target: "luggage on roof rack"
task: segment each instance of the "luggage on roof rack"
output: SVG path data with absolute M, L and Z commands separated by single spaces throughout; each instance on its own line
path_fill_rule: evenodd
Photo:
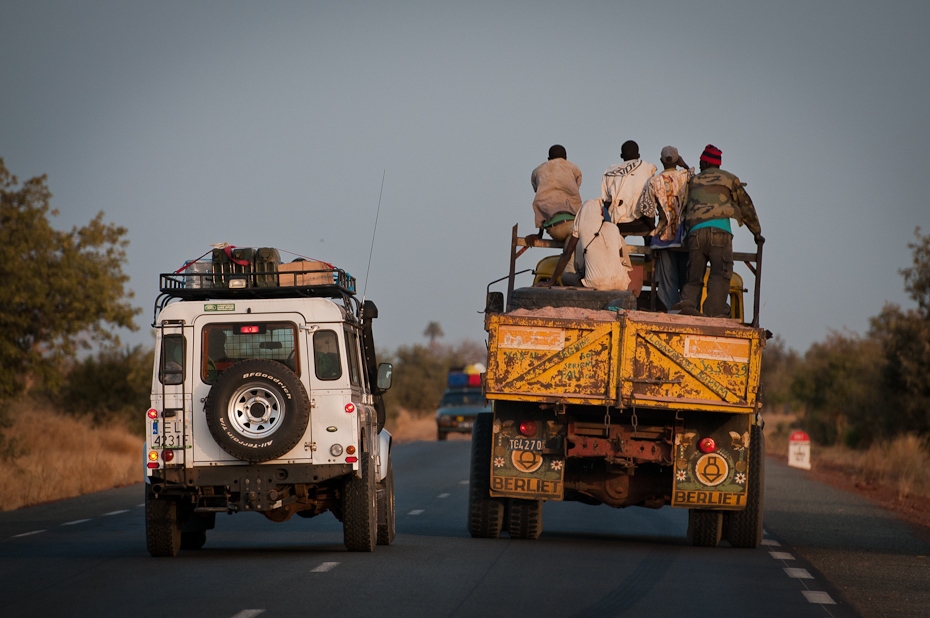
M 172 297 L 188 299 L 251 297 L 336 296 L 355 293 L 355 279 L 347 273 L 326 262 L 301 258 L 287 264 L 281 264 L 280 251 L 274 248 L 246 248 L 227 247 L 214 249 L 210 260 L 189 262 L 181 273 L 165 273 L 160 275 L 160 289 L 162 293 Z

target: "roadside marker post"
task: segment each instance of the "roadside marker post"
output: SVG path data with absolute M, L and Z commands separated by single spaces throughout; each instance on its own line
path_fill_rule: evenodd
M 811 469 L 810 456 L 811 445 L 809 436 L 806 432 L 798 430 L 793 432 L 789 438 L 789 449 L 788 466 L 809 470 Z

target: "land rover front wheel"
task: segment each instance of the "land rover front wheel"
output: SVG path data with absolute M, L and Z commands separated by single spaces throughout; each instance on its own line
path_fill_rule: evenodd
M 225 370 L 216 380 L 205 402 L 206 422 L 213 437 L 221 448 L 238 459 L 254 463 L 264 462 L 281 457 L 297 445 L 306 432 L 310 415 L 310 402 L 306 391 L 299 379 L 289 368 L 275 361 L 255 359 L 239 362 Z

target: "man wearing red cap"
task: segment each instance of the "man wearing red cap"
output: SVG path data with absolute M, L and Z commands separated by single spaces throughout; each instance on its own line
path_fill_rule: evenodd
M 721 169 L 722 151 L 709 143 L 700 157 L 700 173 L 691 178 L 687 206 L 684 213 L 684 225 L 687 232 L 686 244 L 689 255 L 687 282 L 682 290 L 681 302 L 673 307 L 686 314 L 697 314 L 703 286 L 703 279 L 707 264 L 710 263 L 706 297 L 703 306 L 703 314 L 709 317 L 729 317 L 727 299 L 733 270 L 731 217 L 740 225 L 745 224 L 752 233 L 758 246 L 764 242 L 759 221 L 753 204 L 739 179 L 734 175 Z

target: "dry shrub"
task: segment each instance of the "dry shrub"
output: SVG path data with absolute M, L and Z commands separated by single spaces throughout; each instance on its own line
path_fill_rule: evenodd
M 142 438 L 129 432 L 121 423 L 94 427 L 91 419 L 62 415 L 46 409 L 38 409 L 23 405 L 11 411 L 12 424 L 6 435 L 15 440 L 19 451 L 18 456 L 0 466 L 0 511 L 4 511 L 55 500 L 67 498 L 141 481 L 141 464 Z
M 436 418 L 432 415 L 412 413 L 404 408 L 399 408 L 395 417 L 387 419 L 386 426 L 391 433 L 393 441 L 397 443 L 435 440 L 437 433 Z
M 875 443 L 867 450 L 859 451 L 841 447 L 824 448 L 819 450 L 819 458 L 827 464 L 844 468 L 866 483 L 896 487 L 900 498 L 915 496 L 930 497 L 930 449 L 926 441 L 915 435 L 910 434 L 897 437 L 891 440 Z

